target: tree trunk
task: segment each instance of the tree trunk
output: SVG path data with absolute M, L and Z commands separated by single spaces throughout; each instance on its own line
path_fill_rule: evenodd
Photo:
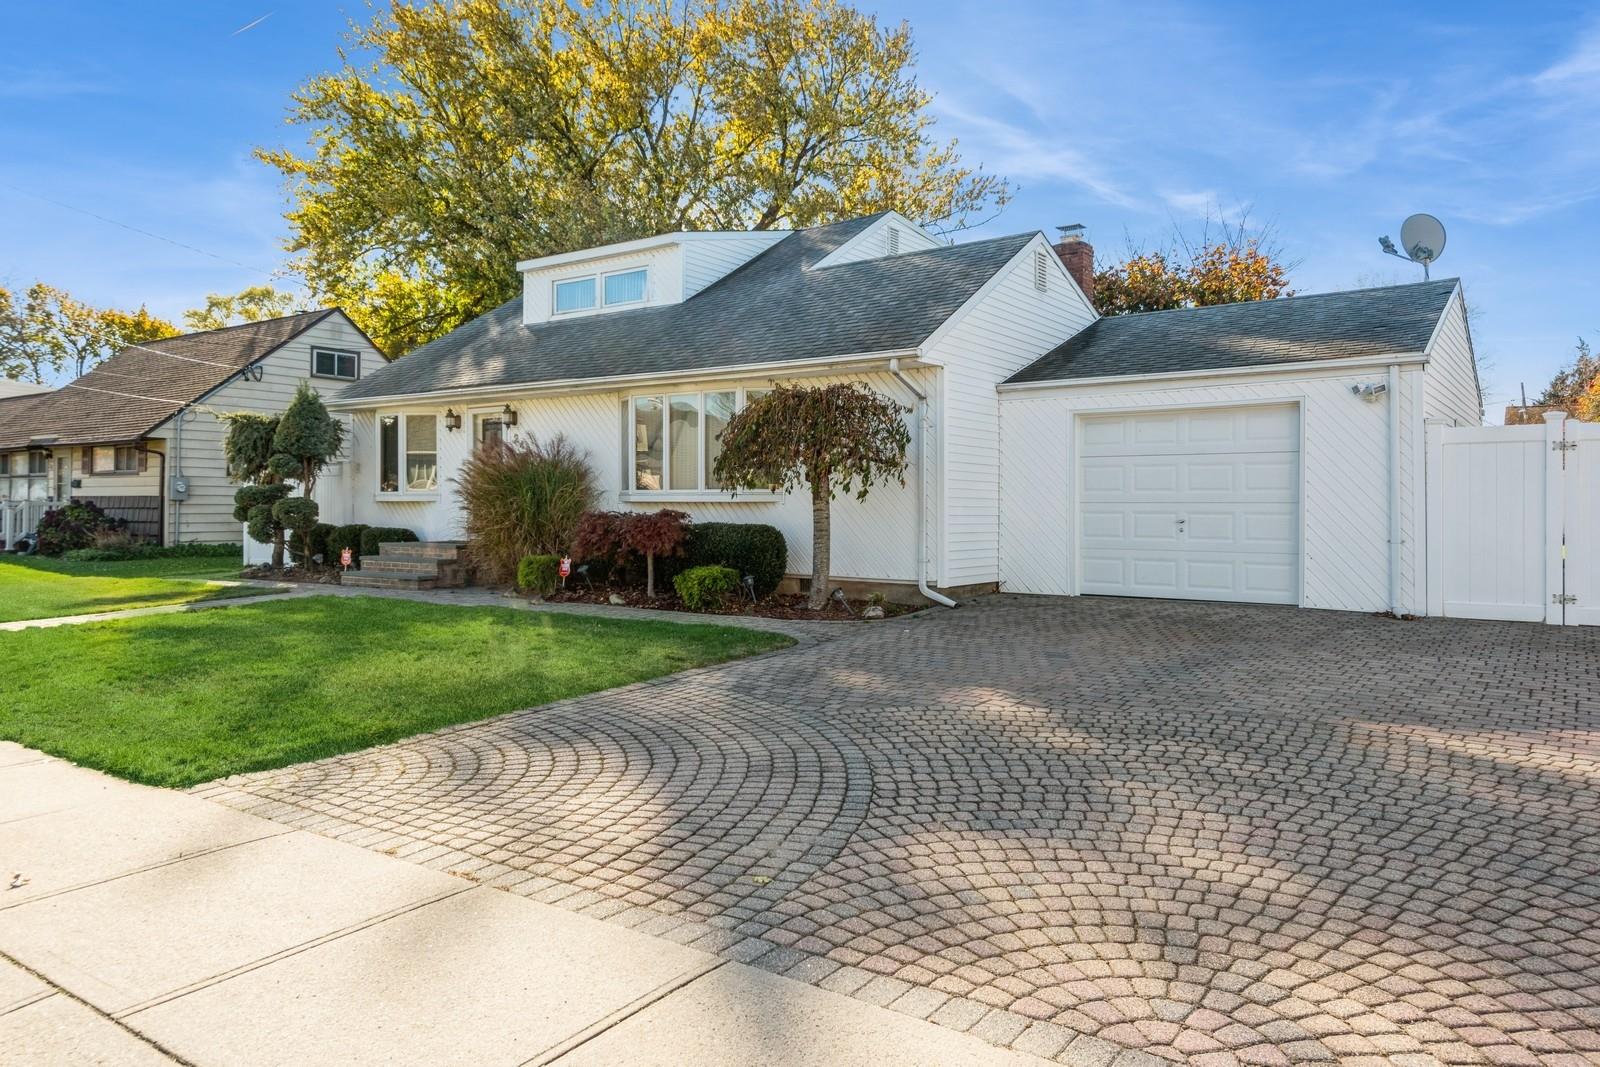
M 276 571 L 282 571 L 284 566 L 284 555 L 285 549 L 283 528 L 279 528 L 274 532 L 273 543 L 273 549 L 271 567 Z
M 820 484 L 812 483 L 813 536 L 811 584 L 808 605 L 813 610 L 820 610 L 826 605 L 829 591 L 831 513 L 831 503 L 827 482 Z
M 653 600 L 655 596 L 654 565 L 654 553 L 647 553 L 647 598 Z

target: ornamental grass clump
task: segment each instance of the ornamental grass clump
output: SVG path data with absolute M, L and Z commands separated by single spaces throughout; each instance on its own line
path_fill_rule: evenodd
M 469 457 L 456 480 L 464 513 L 468 559 L 481 576 L 492 582 L 507 583 L 516 578 L 519 562 L 528 555 L 563 555 L 573 545 L 581 518 L 599 499 L 594 476 L 586 455 L 560 435 L 543 442 L 530 436 L 505 442 L 485 442 Z

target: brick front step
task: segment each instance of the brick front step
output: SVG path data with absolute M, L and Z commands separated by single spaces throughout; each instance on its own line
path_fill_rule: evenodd
M 340 581 L 342 585 L 352 587 L 391 589 L 423 590 L 436 588 L 439 584 L 437 579 L 430 575 L 413 573 L 409 574 L 388 573 L 382 574 L 356 571 L 345 574 Z
M 460 552 L 465 542 L 447 541 L 426 541 L 424 542 L 384 542 L 379 545 L 380 555 L 387 558 L 400 557 L 424 557 L 433 559 L 456 560 L 460 558 Z

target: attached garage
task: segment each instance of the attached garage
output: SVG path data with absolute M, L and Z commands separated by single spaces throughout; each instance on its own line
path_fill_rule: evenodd
M 1087 417 L 1081 420 L 1079 448 L 1080 591 L 1089 594 L 1294 604 L 1299 601 L 1299 417 L 1297 404 L 1276 404 L 1255 407 L 1172 410 Z
M 1443 281 L 1272 301 L 1102 318 L 1000 386 L 1001 460 L 1000 566 L 1002 591 L 1280 604 L 1360 611 L 1426 611 L 1425 423 L 1479 423 L 1475 373 L 1458 284 Z

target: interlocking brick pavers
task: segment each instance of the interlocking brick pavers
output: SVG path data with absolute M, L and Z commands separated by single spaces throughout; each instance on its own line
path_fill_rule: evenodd
M 1587 1061 L 1600 1051 L 1600 631 L 1436 620 L 1408 623 L 1340 613 L 1147 601 L 993 597 L 947 612 L 859 628 L 828 642 L 602 693 L 337 758 L 200 787 L 203 795 L 330 835 L 417 842 L 416 862 L 527 875 L 508 889 L 652 929 L 637 911 L 724 935 L 719 951 L 870 1000 L 923 988 L 955 999 L 906 1004 L 1001 1043 L 1056 1044 L 1062 1063 L 1116 1057 L 1222 1063 Z

